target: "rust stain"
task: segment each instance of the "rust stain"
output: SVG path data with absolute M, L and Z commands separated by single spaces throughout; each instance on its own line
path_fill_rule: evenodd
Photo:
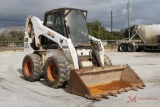
M 91 93 L 91 95 L 96 95 L 101 94 L 112 91 L 119 90 L 122 88 L 125 88 L 134 86 L 134 84 L 131 84 L 120 80 L 118 81 L 114 81 L 110 83 L 103 84 L 101 85 L 88 87 L 88 88 Z

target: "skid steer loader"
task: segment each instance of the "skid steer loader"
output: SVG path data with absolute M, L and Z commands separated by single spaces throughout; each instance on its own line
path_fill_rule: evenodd
M 49 86 L 55 88 L 65 87 L 67 84 L 67 92 L 95 100 L 100 100 L 100 98 L 108 98 L 109 95 L 114 96 L 119 93 L 128 91 L 129 90 L 137 90 L 137 88 L 142 88 L 145 86 L 143 81 L 141 79 L 127 64 L 121 65 L 113 65 L 108 57 L 104 53 L 104 49 L 101 40 L 89 35 L 88 29 L 86 23 L 87 11 L 78 9 L 68 8 L 61 8 L 46 12 L 44 16 L 44 23 L 38 18 L 34 16 L 28 16 L 26 23 L 26 29 L 24 41 L 24 51 L 27 55 L 24 57 L 22 66 L 25 79 L 32 82 L 37 81 L 44 77 Z

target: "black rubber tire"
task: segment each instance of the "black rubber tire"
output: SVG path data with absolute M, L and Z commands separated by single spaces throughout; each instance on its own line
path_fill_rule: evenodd
M 120 44 L 118 47 L 118 51 L 121 52 L 126 52 L 127 50 L 127 48 L 125 44 Z
M 54 58 L 52 55 L 51 57 L 49 57 L 46 61 L 45 65 L 44 66 L 44 76 L 46 81 L 50 87 L 57 88 L 64 87 L 69 83 L 67 83 L 69 78 L 70 68 L 69 64 L 65 57 L 62 56 Z
M 136 52 L 142 52 L 143 51 L 143 47 L 139 46 L 138 47 L 136 50 Z
M 128 44 L 127 47 L 128 52 L 135 52 L 136 51 L 136 47 L 132 44 Z
M 104 66 L 111 66 L 112 64 L 110 58 L 106 55 L 104 55 Z
M 31 82 L 40 80 L 43 74 L 43 68 L 42 61 L 40 56 L 36 54 L 29 54 L 31 55 L 26 55 L 23 60 L 22 68 L 23 74 L 26 80 L 31 81 Z

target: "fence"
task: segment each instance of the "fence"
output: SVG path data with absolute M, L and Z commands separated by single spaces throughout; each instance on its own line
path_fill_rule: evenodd
M 0 41 L 0 51 L 11 51 L 9 50 L 14 51 L 23 51 L 24 47 L 23 49 L 24 45 L 22 41 L 20 42 L 6 41 Z M 102 44 L 104 45 L 105 49 L 113 50 L 117 49 L 117 41 L 116 40 L 112 41 L 114 40 L 102 40 Z
M 23 49 L 24 45 L 22 41 L 18 42 L 12 41 L 0 41 L 0 51 L 10 51 L 8 50 L 16 51 L 23 51 Z
M 105 49 L 110 52 L 111 51 L 117 51 L 118 47 L 117 46 L 118 40 L 102 40 L 102 44 L 103 44 Z

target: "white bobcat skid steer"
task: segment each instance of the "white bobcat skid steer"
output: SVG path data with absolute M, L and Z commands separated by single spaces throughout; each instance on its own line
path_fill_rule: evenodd
M 31 81 L 35 81 L 40 80 L 43 75 L 49 86 L 55 88 L 64 87 L 68 84 L 67 88 L 67 92 L 78 95 L 88 98 L 97 100 L 101 97 L 105 98 L 109 95 L 114 95 L 118 92 L 126 91 L 131 89 L 136 90 L 137 87 L 142 88 L 144 84 L 137 74 L 127 65 L 116 65 L 112 66 L 110 59 L 104 55 L 104 49 L 101 41 L 89 35 L 88 30 L 86 23 L 87 11 L 78 9 L 68 8 L 59 8 L 61 9 L 52 10 L 45 13 L 44 23 L 40 19 L 34 16 L 28 16 L 26 23 L 26 29 L 24 41 L 24 50 L 27 55 L 24 58 L 22 67 L 23 69 L 24 76 L 27 80 Z

